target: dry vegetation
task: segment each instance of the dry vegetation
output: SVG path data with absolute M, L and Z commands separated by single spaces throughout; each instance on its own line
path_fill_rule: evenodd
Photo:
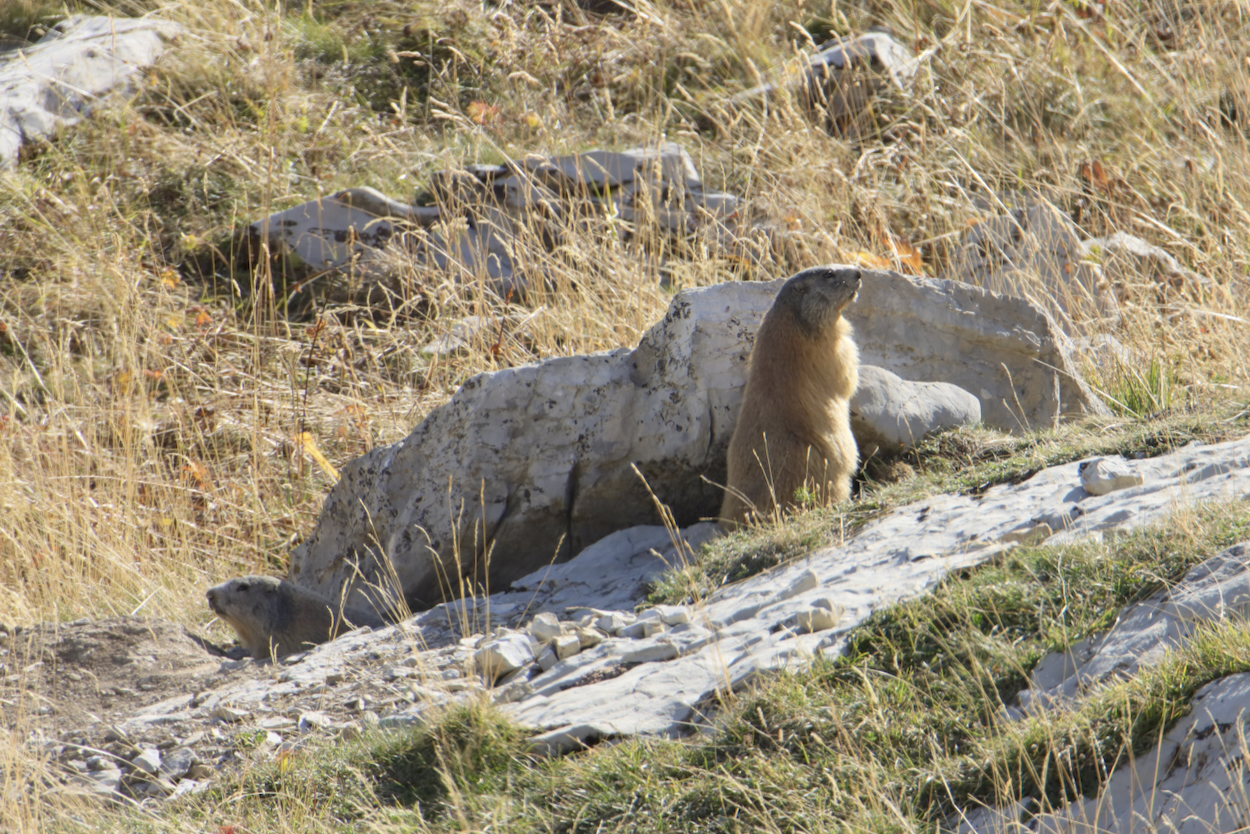
M 463 0 L 314 0 L 288 5 L 248 0 L 10 0 L 0 7 L 0 33 L 29 40 L 70 11 L 160 15 L 185 27 L 175 46 L 128 96 L 111 99 L 82 124 L 26 152 L 15 172 L 0 174 L 0 473 L 0 621 L 9 624 L 137 612 L 203 625 L 202 588 L 238 573 L 282 573 L 290 545 L 310 529 L 332 477 L 313 450 L 337 466 L 375 446 L 400 439 L 471 374 L 554 356 L 632 345 L 663 312 L 672 287 L 780 276 L 857 251 L 892 258 L 914 246 L 930 275 L 943 272 L 964 229 L 993 210 L 995 195 L 1039 192 L 1074 217 L 1088 236 L 1123 230 L 1163 247 L 1210 283 L 1173 289 L 1130 274 L 1122 287 L 1125 317 L 1114 333 L 1136 357 L 1131 367 L 1090 367 L 1091 380 L 1133 411 L 1246 398 L 1250 383 L 1244 346 L 1250 338 L 1250 21 L 1238 3 L 936 0 L 764 3 L 753 0 L 632 0 L 628 12 L 589 13 L 569 1 L 480 3 Z M 397 199 L 413 199 L 433 171 L 526 155 L 636 146 L 664 137 L 690 151 L 709 186 L 738 193 L 786 234 L 758 263 L 719 256 L 694 242 L 644 236 L 628 246 L 594 228 L 575 229 L 555 256 L 536 250 L 553 280 L 521 303 L 411 268 L 370 307 L 326 281 L 302 283 L 271 262 L 248 263 L 237 231 L 267 213 L 349 186 L 370 185 Z M 877 101 L 874 126 L 853 140 L 831 136 L 784 100 L 768 111 L 729 111 L 723 103 L 832 34 L 861 32 L 882 25 L 925 56 L 913 90 Z M 471 313 L 506 322 L 466 355 L 440 359 L 419 350 Z M 1043 296 L 1052 291 L 1023 275 L 1014 290 Z

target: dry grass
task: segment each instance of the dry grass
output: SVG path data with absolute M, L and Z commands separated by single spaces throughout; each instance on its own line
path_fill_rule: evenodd
M 27 152 L 15 173 L 0 174 L 0 469 L 0 614 L 6 624 L 136 612 L 204 625 L 202 588 L 234 574 L 283 572 L 290 545 L 311 528 L 330 481 L 300 438 L 305 432 L 334 466 L 403 436 L 471 374 L 549 357 L 633 345 L 667 305 L 659 261 L 676 287 L 783 275 L 858 250 L 892 258 L 891 239 L 914 245 L 931 275 L 946 269 L 961 234 L 1008 194 L 1041 193 L 1075 218 L 1088 236 L 1123 230 L 1163 247 L 1210 283 L 1173 289 L 1131 272 L 1123 277 L 1124 319 L 1114 333 L 1133 353 L 1137 377 L 1166 379 L 1176 404 L 1248 396 L 1245 343 L 1250 339 L 1250 69 L 1241 54 L 1250 25 L 1235 2 L 1108 4 L 1106 16 L 1085 16 L 1083 4 L 932 0 L 775 4 L 735 0 L 636 0 L 633 14 L 593 15 L 572 4 L 314 0 L 281 8 L 249 0 L 98 0 L 83 5 L 19 0 L 0 9 L 0 32 L 30 39 L 69 10 L 157 13 L 186 27 L 176 46 L 129 96 L 111 99 L 90 120 Z M 552 283 L 519 304 L 411 267 L 401 272 L 387 302 L 363 310 L 352 295 L 295 284 L 272 264 L 241 261 L 238 228 L 273 211 L 348 186 L 367 186 L 410 200 L 433 171 L 508 157 L 632 146 L 664 137 L 692 153 L 708 185 L 745 196 L 752 216 L 769 217 L 786 236 L 756 264 L 719 256 L 699 244 L 648 234 L 625 246 L 592 225 L 571 229 L 556 254 L 529 240 L 521 254 L 547 267 Z M 874 125 L 854 141 L 830 136 L 784 99 L 766 113 L 722 106 L 830 34 L 862 31 L 885 25 L 926 56 L 913 91 L 879 100 Z M 438 359 L 420 351 L 470 313 L 505 322 L 462 355 Z M 1090 366 L 1093 380 L 1108 392 L 1125 390 L 1125 370 Z M 1052 290 L 1023 275 L 1009 289 L 1045 297 Z

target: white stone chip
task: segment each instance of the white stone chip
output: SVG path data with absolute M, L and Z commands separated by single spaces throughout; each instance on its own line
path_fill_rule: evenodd
M 250 715 L 249 711 L 236 709 L 220 704 L 210 712 L 210 718 L 217 719 L 228 723 L 232 723 L 244 720 Z
M 312 730 L 323 729 L 331 723 L 329 718 L 325 713 L 318 711 L 306 711 L 301 714 L 298 720 L 298 729 L 302 732 L 307 732 Z
M 535 616 L 529 626 L 529 634 L 541 643 L 547 643 L 556 639 L 565 629 L 555 614 L 550 612 L 544 612 Z
M 1086 491 L 1093 495 L 1105 495 L 1114 491 L 1141 485 L 1143 481 L 1142 475 L 1138 473 L 1124 460 L 1115 458 L 1096 458 L 1081 464 L 1080 475 L 1082 485 Z
M 145 748 L 131 760 L 131 764 L 137 769 L 147 774 L 156 774 L 160 771 L 161 761 L 161 754 L 156 748 Z
M 661 621 L 666 625 L 671 626 L 686 624 L 691 622 L 691 615 L 689 609 L 684 606 L 676 605 L 660 605 L 652 609 L 660 612 Z
M 490 641 L 482 646 L 474 655 L 478 670 L 492 679 L 498 678 L 509 673 L 534 660 L 534 654 L 531 647 L 528 635 L 512 634 L 505 637 Z
M 815 632 L 829 629 L 834 627 L 840 618 L 841 611 L 836 612 L 820 607 L 812 607 L 798 613 L 796 619 L 799 627 L 809 632 Z
M 615 634 L 633 623 L 636 618 L 631 615 L 627 615 L 620 612 L 613 612 L 599 618 L 595 623 L 596 627 L 609 634 Z
M 553 643 L 554 651 L 557 658 L 562 660 L 576 654 L 581 651 L 582 645 L 581 640 L 578 634 L 566 634 L 556 637 Z
M 575 632 L 582 649 L 592 648 L 602 642 L 607 636 L 604 632 L 596 628 L 587 626 L 578 626 Z

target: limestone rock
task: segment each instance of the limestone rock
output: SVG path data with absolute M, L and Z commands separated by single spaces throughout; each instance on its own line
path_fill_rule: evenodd
M 521 634 L 511 634 L 501 638 L 487 642 L 475 653 L 474 658 L 480 672 L 490 678 L 497 679 L 533 661 L 535 657 L 528 638 Z
M 870 105 L 876 97 L 888 88 L 907 90 L 920 64 L 912 51 L 886 32 L 870 32 L 865 34 L 832 40 L 824 43 L 799 71 L 774 83 L 763 84 L 735 96 L 730 103 L 734 107 L 775 97 L 780 88 L 793 89 L 801 104 L 822 120 L 830 131 L 839 135 L 856 135 L 866 127 L 871 113 Z
M 963 425 L 973 425 L 981 421 L 981 403 L 974 395 L 955 385 L 939 382 L 916 382 L 905 380 L 890 372 L 874 366 L 862 366 L 859 375 L 859 385 L 850 403 L 852 427 L 860 447 L 861 461 L 873 454 L 875 446 L 892 453 L 912 448 L 931 432 Z
M 15 167 L 21 145 L 34 138 L 51 136 L 59 128 L 78 123 L 102 95 L 126 85 L 130 79 L 157 60 L 180 29 L 177 25 L 154 18 L 115 18 L 100 16 L 72 16 L 60 22 L 36 43 L 28 47 L 0 53 L 0 170 Z
M 529 625 L 529 634 L 540 643 L 547 643 L 554 640 L 563 633 L 564 629 L 556 615 L 550 612 L 543 612 L 536 615 Z
M 406 267 L 434 268 L 464 282 L 482 281 L 499 295 L 518 294 L 544 278 L 536 266 L 523 273 L 512 257 L 513 248 L 524 236 L 550 250 L 558 244 L 567 224 L 553 221 L 574 214 L 619 219 L 618 233 L 628 236 L 632 227 L 653 225 L 684 234 L 708 225 L 724 226 L 742 205 L 735 195 L 705 191 L 690 154 L 673 142 L 621 151 L 594 151 L 568 156 L 533 156 L 499 165 L 469 165 L 466 170 L 436 172 L 428 185 L 436 205 L 418 206 L 400 202 L 367 187 L 352 188 L 277 212 L 248 226 L 253 251 L 270 250 L 317 269 L 348 267 L 376 278 Z M 466 341 L 452 336 L 432 344 L 427 351 L 441 353 L 456 351 Z
M 555 638 L 552 645 L 556 656 L 560 661 L 576 654 L 581 650 L 582 646 L 581 639 L 578 634 L 574 633 L 563 634 Z
M 1134 471 L 1130 464 L 1122 459 L 1106 458 L 1097 458 L 1084 463 L 1080 470 L 1080 478 L 1083 488 L 1092 495 L 1105 495 L 1114 491 L 1140 485 L 1144 482 L 1142 476 Z
M 1244 618 L 1250 613 L 1250 560 L 1247 543 L 1242 543 L 1223 551 L 1190 570 L 1174 588 L 1162 590 L 1121 612 L 1112 631 L 1100 637 L 1092 647 L 1078 655 L 1085 661 L 1072 667 L 1062 681 L 1051 685 L 1045 692 L 1053 698 L 1072 698 L 1088 687 L 1113 675 L 1126 676 L 1134 674 L 1143 666 L 1157 662 L 1166 651 L 1179 645 L 1203 622 L 1233 617 Z
M 796 622 L 798 627 L 810 633 L 833 628 L 838 623 L 839 613 L 822 607 L 814 606 L 797 614 Z
M 1250 703 L 1250 674 L 1235 674 L 1207 684 L 1194 695 L 1189 713 L 1166 732 L 1152 751 L 1126 758 L 1096 796 L 1080 799 L 1053 812 L 1032 816 L 1027 829 L 1042 834 L 1097 831 L 1118 834 L 1139 831 L 1172 831 L 1192 834 L 1245 831 L 1245 797 L 1250 788 L 1250 772 L 1244 764 L 1249 754 L 1244 726 Z M 1018 808 L 974 810 L 959 821 L 958 830 L 967 834 L 991 834 L 1022 831 Z
M 568 726 L 594 724 L 616 735 L 681 733 L 695 713 L 694 706 L 721 687 L 744 685 L 760 674 L 805 663 L 814 655 L 838 656 L 845 649 L 847 631 L 885 604 L 924 592 L 949 572 L 990 559 L 1006 549 L 998 539 L 1030 518 L 1059 530 L 1047 543 L 1057 543 L 1111 529 L 1129 529 L 1166 518 L 1176 511 L 1176 500 L 1199 502 L 1250 498 L 1250 437 L 1207 447 L 1197 444 L 1139 463 L 1145 483 L 1134 491 L 1095 496 L 1074 488 L 1079 461 L 1044 470 L 1020 484 L 995 486 L 976 496 L 935 496 L 889 513 L 843 543 L 808 555 L 802 560 L 718 589 L 701 603 L 699 614 L 712 628 L 678 626 L 656 639 L 675 644 L 689 635 L 690 644 L 667 661 L 643 663 L 610 678 L 602 674 L 619 654 L 642 648 L 639 641 L 608 641 L 575 657 L 578 672 L 560 665 L 532 680 L 536 696 L 509 706 L 507 712 L 524 725 L 557 732 Z M 1160 614 L 1172 602 L 1186 617 L 1202 608 L 1218 610 L 1222 594 L 1226 611 L 1241 611 L 1250 579 L 1234 572 L 1231 556 L 1220 569 L 1208 564 L 1210 578 L 1182 596 L 1144 601 L 1141 608 L 1122 617 L 1122 623 L 1139 617 L 1156 629 L 1172 628 Z M 1116 660 L 1150 656 L 1145 644 L 1132 643 L 1105 654 L 1114 641 L 1108 635 L 1086 671 L 1093 671 L 1103 655 L 1110 671 L 1116 671 Z M 838 624 L 829 630 L 797 634 L 784 625 L 817 608 L 839 615 Z M 571 680 L 596 679 L 593 684 L 570 686 Z M 1146 640 L 1145 633 L 1135 628 L 1130 634 Z M 1157 639 L 1160 654 L 1170 644 Z
M 154 775 L 160 772 L 161 764 L 161 753 L 155 748 L 144 748 L 136 756 L 131 759 L 131 765 L 137 770 L 150 775 Z
M 654 501 L 634 470 L 634 464 L 682 527 L 715 515 L 721 502 L 725 452 L 739 408 L 752 338 L 782 282 L 728 285 L 681 292 L 636 349 L 556 359 L 474 377 L 402 442 L 377 449 L 345 466 L 310 536 L 291 554 L 290 580 L 335 600 L 348 584 L 347 605 L 388 605 L 392 600 L 371 599 L 368 589 L 391 587 L 389 561 L 410 606 L 418 611 L 440 601 L 448 572 L 480 578 L 489 572 L 490 587 L 500 587 L 554 562 L 561 562 L 616 530 L 656 521 Z M 970 286 L 882 271 L 865 271 L 859 301 L 849 309 L 863 363 L 888 369 L 904 379 L 953 384 L 979 398 L 983 423 L 1007 430 L 1051 424 L 1064 414 L 1102 410 L 1068 360 L 1063 338 L 1035 305 Z M 477 551 L 454 553 L 456 545 L 475 542 Z M 466 530 L 451 527 L 453 518 L 465 518 Z
M 234 742 L 237 729 L 210 718 L 227 704 L 265 736 L 247 756 L 270 759 L 296 747 L 297 718 L 323 712 L 323 733 L 357 722 L 372 731 L 423 724 L 429 704 L 490 696 L 506 714 L 550 740 L 573 745 L 640 734 L 682 735 L 700 722 L 714 693 L 744 686 L 758 677 L 846 651 L 848 630 L 885 605 L 921 594 L 950 572 L 983 562 L 1004 551 L 1003 537 L 1012 530 L 1057 530 L 1048 543 L 1165 520 L 1183 503 L 1250 499 L 1250 438 L 1211 446 L 1197 444 L 1133 463 L 1144 479 L 1140 488 L 1097 496 L 1077 488 L 1079 461 L 1045 469 L 1024 482 L 991 487 L 980 495 L 937 495 L 888 513 L 837 545 L 814 551 L 802 559 L 718 589 L 694 606 L 645 609 L 635 625 L 674 623 L 660 636 L 610 640 L 584 623 L 638 606 L 646 589 L 636 584 L 628 600 L 622 590 L 638 568 L 628 560 L 615 566 L 593 547 L 562 566 L 555 583 L 440 606 L 398 626 L 351 633 L 307 651 L 299 663 L 287 666 L 251 663 L 221 677 L 212 663 L 183 693 L 75 730 L 38 749 L 64 766 L 63 780 L 70 788 L 120 801 L 168 798 L 198 789 L 243 752 Z M 1040 662 L 1033 670 L 1030 711 L 1076 696 L 1111 675 L 1132 674 L 1193 634 L 1206 619 L 1244 616 L 1250 609 L 1250 576 L 1245 546 L 1237 546 L 1191 570 L 1181 583 L 1121 613 L 1114 631 Z M 1233 774 L 1242 742 L 1224 728 L 1236 720 L 1241 696 L 1217 704 L 1201 692 L 1193 714 L 1222 711 L 1216 724 L 1196 723 L 1192 735 L 1168 737 L 1163 762 L 1182 762 L 1176 769 L 1139 765 L 1136 778 L 1142 786 L 1189 768 L 1184 781 L 1161 782 L 1160 792 L 1176 791 L 1194 811 L 1189 820 L 1212 820 L 1204 779 L 1219 779 L 1219 771 L 1206 768 L 1221 755 Z M 545 613 L 582 624 L 556 642 L 580 648 L 582 632 L 593 638 L 585 649 L 561 659 L 551 643 L 543 661 L 506 672 L 489 694 L 476 676 L 465 678 L 477 651 L 498 640 L 516 641 L 523 658 L 531 636 L 507 630 Z M 613 551 L 660 541 L 653 529 L 617 533 Z M 139 750 L 161 749 L 160 774 L 148 775 L 130 762 Z M 85 625 L 57 624 L 58 639 L 78 648 Z M 581 581 L 599 574 L 614 608 L 597 600 L 595 587 Z M 55 665 L 60 682 L 74 679 L 73 663 L 64 659 Z M 176 780 L 188 760 L 180 748 L 193 748 L 201 761 Z M 1110 794 L 1105 804 L 1122 821 L 1121 794 Z M 563 590 L 580 595 L 583 605 L 570 611 Z M 420 686 L 401 673 L 409 669 L 422 673 Z M 684 612 L 701 624 L 676 622 Z M 994 826 L 987 811 L 978 825 Z

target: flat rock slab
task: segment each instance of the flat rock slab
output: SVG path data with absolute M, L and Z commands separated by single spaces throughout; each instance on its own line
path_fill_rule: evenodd
M 375 605 L 372 589 L 395 586 L 415 611 L 441 602 L 446 588 L 457 589 L 456 574 L 485 577 L 494 590 L 550 563 L 564 561 L 614 531 L 658 521 L 653 494 L 670 509 L 682 527 L 716 516 L 723 496 L 726 450 L 735 425 L 754 335 L 784 281 L 767 283 L 734 283 L 681 292 L 636 348 L 556 359 L 474 377 L 401 442 L 377 449 L 345 465 L 310 536 L 291 555 L 290 580 L 336 600 L 347 590 L 349 606 Z M 977 401 L 984 424 L 1006 430 L 1052 425 L 1066 415 L 1101 410 L 1067 357 L 1066 340 L 1034 304 L 955 282 L 917 278 L 886 271 L 864 271 L 859 300 L 849 308 L 863 364 L 881 367 L 910 382 L 939 384 L 948 393 L 961 388 L 959 408 L 928 413 L 973 415 Z M 891 432 L 912 437 L 909 396 L 900 396 Z
M 1144 600 L 1128 607 L 1118 616 L 1114 628 L 1093 640 L 1071 666 L 1065 665 L 1063 679 L 1041 683 L 1035 678 L 1033 688 L 1020 693 L 1021 706 L 1029 710 L 1072 699 L 1111 678 L 1134 676 L 1141 668 L 1159 662 L 1168 651 L 1180 645 L 1203 623 L 1233 617 L 1244 619 L 1250 611 L 1250 566 L 1245 543 L 1227 549 L 1190 570 L 1174 587 L 1163 589 Z
M 135 19 L 98 16 L 73 16 L 59 23 L 33 46 L 0 53 L 0 169 L 15 167 L 21 145 L 33 139 L 51 136 L 56 129 L 79 122 L 99 97 L 126 84 L 138 72 L 154 63 L 179 28 L 174 24 L 149 17 Z
M 957 828 L 963 834 L 1001 832 L 1044 834 L 1072 834 L 1168 831 L 1180 834 L 1207 834 L 1245 831 L 1248 814 L 1246 798 L 1250 793 L 1250 774 L 1245 726 L 1250 699 L 1250 674 L 1236 674 L 1213 682 L 1199 690 L 1191 702 L 1191 713 L 1169 730 L 1153 750 L 1119 767 L 1096 797 L 1075 802 L 1055 812 L 1032 816 L 1027 825 L 1021 823 L 1020 809 L 979 809 L 967 814 Z
M 642 664 L 610 680 L 524 699 L 507 707 L 518 721 L 545 731 L 560 731 L 575 725 L 595 726 L 601 735 L 680 734 L 699 717 L 699 706 L 719 689 L 739 686 L 759 672 L 803 664 L 816 653 L 839 654 L 844 650 L 847 632 L 880 606 L 924 593 L 951 570 L 978 564 L 1010 545 L 1001 541 L 1010 531 L 1045 518 L 1059 531 L 1050 541 L 1059 542 L 1109 529 L 1126 529 L 1166 518 L 1177 507 L 1200 501 L 1250 499 L 1250 438 L 1211 446 L 1196 445 L 1137 464 L 1146 481 L 1140 487 L 1092 497 L 1080 486 L 1079 462 L 1048 468 L 1020 485 L 993 487 L 981 496 L 942 496 L 897 510 L 869 526 L 843 545 L 827 548 L 797 562 L 719 590 L 698 609 L 693 623 L 708 632 L 706 643 L 663 664 Z M 788 625 L 804 610 L 832 605 L 842 612 L 835 629 L 802 635 Z M 538 691 L 555 669 L 529 681 Z

